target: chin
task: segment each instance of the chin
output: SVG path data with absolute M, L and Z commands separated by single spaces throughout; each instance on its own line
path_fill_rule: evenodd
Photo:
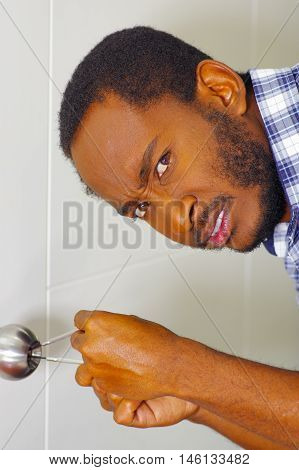
M 238 243 L 234 241 L 230 242 L 227 246 L 227 248 L 231 249 L 232 251 L 245 254 L 246 253 L 250 253 L 261 246 L 263 240 L 258 239 L 260 240 L 255 239 L 255 240 L 245 242 L 245 240 L 242 244 L 241 242 Z

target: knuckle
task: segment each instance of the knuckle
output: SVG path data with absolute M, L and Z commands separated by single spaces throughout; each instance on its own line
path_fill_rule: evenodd
M 92 385 L 95 391 L 96 391 L 100 394 L 106 394 L 106 392 L 103 387 L 99 384 L 99 380 L 95 378 L 92 381 Z
M 75 316 L 75 323 L 79 322 L 80 329 L 81 329 L 85 330 L 88 325 L 90 318 L 91 317 L 93 313 L 92 311 L 84 310 L 79 310 Z
M 92 360 L 92 354 L 90 350 L 90 349 L 87 344 L 83 344 L 81 348 L 81 354 L 88 360 Z
M 74 333 L 70 338 L 70 340 L 71 344 L 74 349 L 76 348 L 76 333 Z
M 116 423 L 116 424 L 121 425 L 125 425 L 125 421 L 124 418 L 115 414 L 113 414 L 113 418 Z
M 77 384 L 81 386 L 82 385 L 82 381 L 81 377 L 79 373 L 76 373 L 75 375 L 75 379 L 77 383 Z
M 111 407 L 105 398 L 106 397 L 100 397 L 100 400 L 101 406 L 105 411 L 110 412 L 112 411 L 112 408 Z
M 85 326 L 85 330 L 89 332 L 91 332 L 96 328 L 98 323 L 96 317 L 93 315 L 91 315 L 86 321 Z
M 146 322 L 146 320 L 145 320 L 140 317 L 136 315 L 129 315 L 130 318 L 132 322 L 136 323 L 134 324 Z
M 98 328 L 104 322 L 106 318 L 105 312 L 99 311 L 92 311 L 94 312 L 90 312 L 90 316 L 88 318 L 88 330 L 91 331 Z
M 83 314 L 84 316 L 85 312 L 84 310 L 81 310 L 77 311 L 77 312 L 74 317 L 75 323 Z
M 84 314 L 85 312 L 86 311 L 82 309 L 78 311 L 77 312 L 75 315 L 75 317 L 79 317 L 77 316 Z
M 75 377 L 76 382 L 81 386 L 86 386 L 90 385 L 90 376 L 89 372 L 86 367 L 87 366 L 82 365 L 80 366 L 79 366 L 76 372 Z

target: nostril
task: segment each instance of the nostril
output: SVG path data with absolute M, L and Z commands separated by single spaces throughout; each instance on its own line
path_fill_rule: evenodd
M 196 201 L 191 205 L 189 213 L 189 218 L 192 225 L 193 227 L 194 221 L 194 209 L 196 202 Z
M 186 233 L 192 231 L 193 227 L 194 217 L 196 217 L 196 208 L 195 204 L 197 203 L 197 199 L 193 196 L 188 195 L 183 197 L 183 198 L 178 200 L 174 207 L 174 210 L 172 218 L 172 222 L 174 230 L 178 233 Z

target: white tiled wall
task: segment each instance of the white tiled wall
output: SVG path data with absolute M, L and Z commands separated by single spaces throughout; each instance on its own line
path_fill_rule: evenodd
M 10 323 L 19 323 L 28 325 L 42 338 L 45 334 L 46 261 L 47 176 L 48 148 L 48 80 L 39 62 L 48 67 L 49 42 L 49 3 L 31 0 L 26 3 L 18 1 L 4 2 L 0 9 L 0 23 L 1 39 L 0 44 L 1 66 L 0 106 L 1 150 L 0 168 L 1 190 L 1 238 L 0 301 L 1 307 L 0 326 Z M 43 391 L 33 404 L 33 402 L 44 383 L 44 371 L 43 366 L 29 379 L 21 382 L 7 382 L 1 380 L 0 391 L 0 437 L 1 447 L 25 449 L 43 448 L 44 442 L 45 401 Z M 30 50 L 20 32 L 24 35 L 30 45 Z M 12 434 L 19 422 L 19 429 Z M 37 15 L 34 22 L 32 15 Z
M 143 247 L 135 250 L 119 247 L 112 250 L 100 248 L 95 242 L 88 248 L 87 233 L 91 234 L 88 210 L 97 211 L 99 203 L 87 198 L 71 165 L 63 158 L 58 146 L 57 118 L 62 92 L 75 66 L 94 45 L 110 32 L 138 24 L 150 25 L 172 33 L 201 48 L 216 58 L 242 71 L 252 66 L 271 67 L 290 65 L 298 61 L 297 31 L 299 10 L 288 19 L 296 4 L 293 0 L 274 2 L 267 0 L 212 2 L 193 0 L 136 0 L 100 2 L 96 0 L 27 0 L 6 0 L 0 8 L 0 29 L 5 40 L 0 43 L 2 63 L 1 86 L 1 209 L 2 215 L 1 262 L 1 325 L 16 322 L 28 325 L 42 338 L 71 330 L 74 312 L 82 308 L 92 309 L 99 304 L 100 308 L 123 313 L 132 313 L 163 324 L 177 333 L 194 338 L 218 349 L 284 367 L 299 368 L 299 319 L 292 286 L 280 261 L 269 255 L 262 249 L 245 256 L 232 253 L 206 253 L 189 249 L 169 250 L 162 236 L 156 235 L 157 249 L 150 249 L 151 229 L 141 224 Z M 74 380 L 75 366 L 71 365 L 40 367 L 34 375 L 22 382 L 0 382 L 0 442 L 4 448 L 96 449 L 165 448 L 171 449 L 238 448 L 232 443 L 212 430 L 186 422 L 165 429 L 137 430 L 117 426 L 108 412 L 103 411 L 90 390 L 78 387 Z M 62 213 L 64 201 L 76 201 L 82 204 L 84 244 L 80 249 L 67 250 L 62 247 L 63 232 Z M 130 229 L 107 208 L 105 218 L 100 218 L 101 229 L 108 233 L 112 222 L 118 224 L 119 232 Z M 66 340 L 52 348 L 53 353 L 62 354 L 70 344 Z M 169 259 L 169 252 L 196 296 L 194 296 Z M 111 284 L 126 261 L 127 265 L 110 289 Z M 67 355 L 78 357 L 71 349 Z

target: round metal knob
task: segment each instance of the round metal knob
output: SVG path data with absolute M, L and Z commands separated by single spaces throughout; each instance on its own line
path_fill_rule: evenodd
M 18 380 L 29 376 L 38 366 L 40 362 L 41 350 L 41 345 L 37 338 L 32 331 L 25 327 L 17 324 L 12 324 L 0 328 L 0 376 L 9 380 Z M 34 349 L 34 357 L 32 354 Z

